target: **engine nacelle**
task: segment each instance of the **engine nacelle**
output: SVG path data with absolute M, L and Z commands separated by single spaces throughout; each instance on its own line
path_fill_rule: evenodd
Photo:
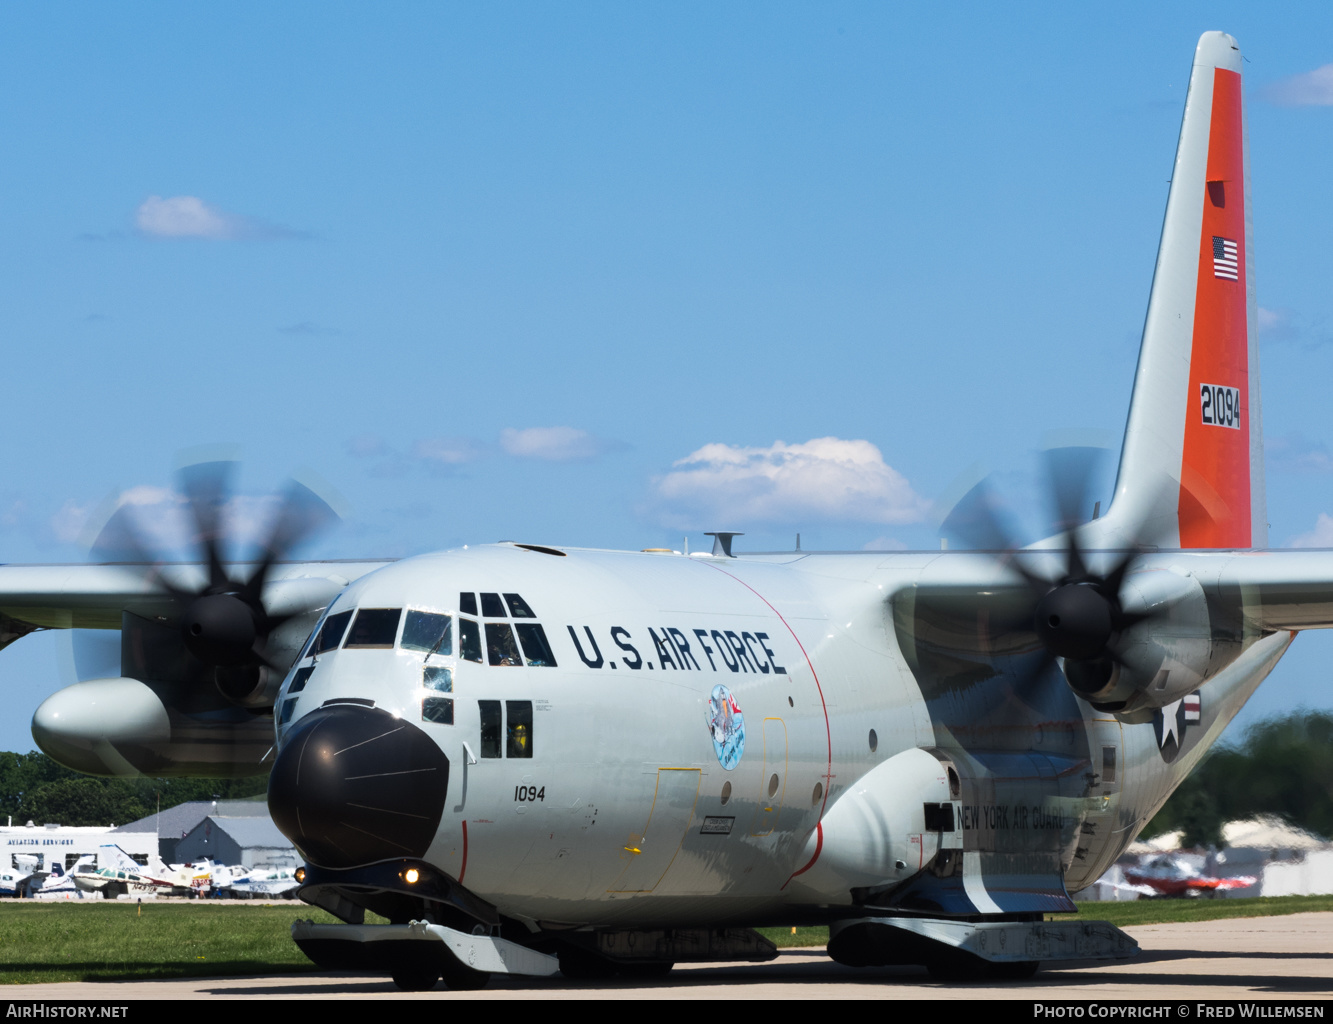
M 1093 662 L 1063 661 L 1064 674 L 1075 692 L 1100 710 L 1123 714 L 1163 707 L 1196 690 L 1211 673 L 1213 656 L 1213 642 L 1210 618 L 1203 588 L 1195 578 L 1167 570 L 1137 572 L 1127 578 L 1120 593 L 1124 612 L 1144 619 L 1124 631 L 1112 647 L 1118 661 L 1108 658 Z
M 33 716 L 33 738 L 46 755 L 76 771 L 94 775 L 176 777 L 180 776 L 232 778 L 265 773 L 268 766 L 261 761 L 273 745 L 273 717 L 231 707 L 190 715 L 174 708 L 168 687 L 151 685 L 132 678 L 120 677 L 84 681 L 62 689 L 45 700 Z
M 898 753 L 868 772 L 834 803 L 807 844 L 804 861 L 808 866 L 794 877 L 791 886 L 835 905 L 852 904 L 851 889 L 885 889 L 909 878 L 931 862 L 957 823 L 954 813 L 948 768 L 929 752 L 916 748 Z M 936 811 L 939 820 L 927 821 L 927 804 Z M 948 831 L 939 828 L 948 823 Z

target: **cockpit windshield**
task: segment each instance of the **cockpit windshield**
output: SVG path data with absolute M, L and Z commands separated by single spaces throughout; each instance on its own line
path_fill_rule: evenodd
M 397 634 L 402 609 L 363 609 L 358 610 L 344 649 L 392 648 Z
M 407 650 L 423 651 L 448 656 L 453 654 L 452 641 L 451 616 L 414 609 L 408 609 L 406 613 L 400 647 Z

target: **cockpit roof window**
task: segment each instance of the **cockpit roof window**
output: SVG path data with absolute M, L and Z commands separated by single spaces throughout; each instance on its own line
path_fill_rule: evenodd
M 359 610 L 343 649 L 392 648 L 396 637 L 402 609 L 370 609 L 364 608 Z
M 459 604 L 459 611 L 464 614 L 474 615 L 478 615 L 478 607 L 475 593 L 468 592 L 460 593 Z
M 407 609 L 401 641 L 402 649 L 422 651 L 448 656 L 452 654 L 451 616 L 414 609 Z
M 507 618 L 507 613 L 502 603 L 498 593 L 481 593 L 482 616 L 488 618 Z
M 536 618 L 535 614 L 523 599 L 516 593 L 505 593 L 503 596 L 508 604 L 512 618 Z
M 313 653 L 317 655 L 337 648 L 341 642 L 353 612 L 349 610 L 328 616 L 320 630 L 319 635 L 313 647 Z

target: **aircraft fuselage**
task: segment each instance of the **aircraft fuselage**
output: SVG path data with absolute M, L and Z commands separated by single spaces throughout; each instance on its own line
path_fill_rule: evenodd
M 1128 844 L 1280 656 L 1291 635 L 1235 640 L 1238 657 L 1197 697 L 1131 725 L 1076 698 L 1054 666 L 1035 686 L 1017 670 L 1033 651 L 1003 651 L 947 672 L 914 650 L 902 598 L 933 562 L 988 557 L 931 553 L 769 556 L 741 559 L 497 546 L 421 555 L 357 579 L 330 607 L 325 623 L 346 612 L 334 638 L 322 627 L 288 676 L 276 706 L 282 752 L 310 714 L 371 707 L 391 724 L 331 745 L 325 756 L 355 757 L 422 731 L 443 758 L 352 774 L 388 801 L 350 791 L 337 798 L 361 811 L 325 810 L 327 847 L 321 847 L 313 810 L 298 844 L 314 864 L 336 847 L 334 868 L 399 856 L 418 856 L 512 918 L 546 926 L 653 927 L 755 924 L 838 918 L 855 903 L 960 914 L 1072 909 L 1066 894 L 1092 883 Z M 841 796 L 858 787 L 871 787 L 880 821 L 871 828 L 826 816 Z M 438 822 L 426 836 L 410 801 L 394 803 L 413 784 L 438 798 Z

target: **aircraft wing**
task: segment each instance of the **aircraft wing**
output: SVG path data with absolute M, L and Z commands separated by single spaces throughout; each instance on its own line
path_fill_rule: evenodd
M 1265 630 L 1297 630 L 1333 627 L 1333 550 L 1325 549 L 1258 550 L 1236 554 L 1219 567 L 1214 585 L 1216 596 L 1221 600 L 1238 604 L 1249 622 Z
M 70 628 L 121 629 L 123 611 L 147 618 L 171 613 L 175 607 L 168 586 L 181 590 L 197 590 L 208 583 L 207 565 L 191 563 L 153 565 L 134 563 L 99 564 L 28 564 L 0 565 L 0 648 L 37 629 Z M 296 613 L 318 609 L 352 580 L 387 563 L 387 561 L 349 561 L 289 562 L 276 564 L 265 587 L 265 605 Z
M 1271 631 L 1333 628 L 1333 549 L 1281 549 L 1231 552 L 1160 551 L 1133 556 L 1129 579 L 1143 578 L 1142 572 L 1163 572 L 1197 580 L 1209 601 L 1241 610 L 1250 625 Z M 1022 599 L 1025 583 L 1011 567 L 1017 563 L 1028 577 L 1055 578 L 1062 569 L 1057 551 L 1031 549 L 1018 552 L 975 553 L 968 557 L 937 557 L 921 569 L 909 595 L 919 603 L 953 600 L 971 613 L 985 604 Z M 1088 551 L 1083 554 L 1095 566 L 1099 560 L 1116 560 L 1130 552 Z

